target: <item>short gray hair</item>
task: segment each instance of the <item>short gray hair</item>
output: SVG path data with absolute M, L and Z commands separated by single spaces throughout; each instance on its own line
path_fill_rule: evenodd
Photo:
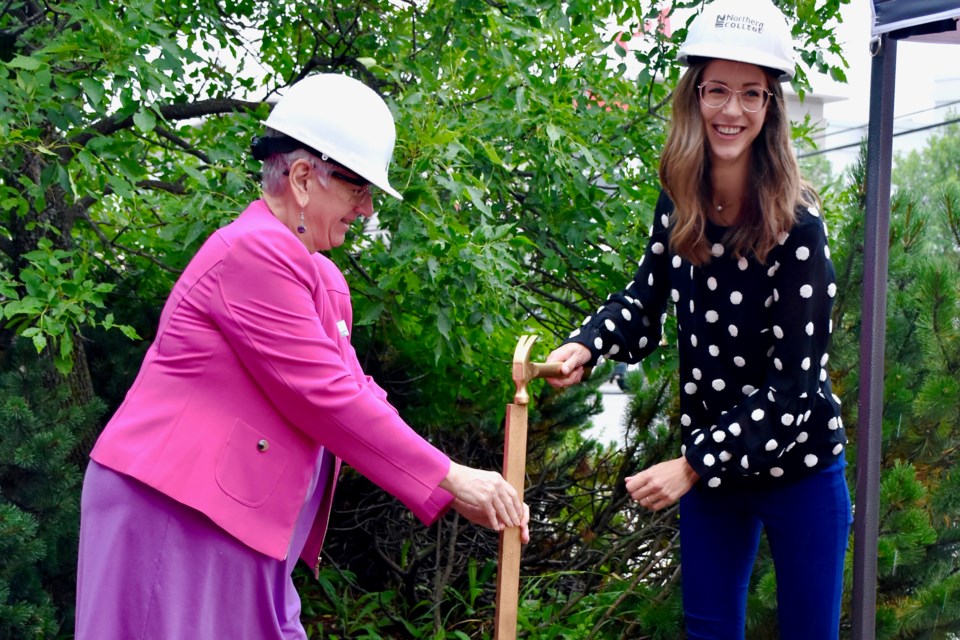
M 273 196 L 279 195 L 283 191 L 289 169 L 296 160 L 302 159 L 308 162 L 317 172 L 321 184 L 326 186 L 331 173 L 334 169 L 335 165 L 320 159 L 305 149 L 300 148 L 289 152 L 272 154 L 262 161 L 262 189 L 265 194 Z M 285 135 L 270 128 L 266 128 L 264 137 L 281 137 Z

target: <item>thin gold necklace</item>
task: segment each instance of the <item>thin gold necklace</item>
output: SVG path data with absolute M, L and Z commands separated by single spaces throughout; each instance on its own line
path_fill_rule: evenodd
M 723 217 L 724 210 L 728 210 L 739 204 L 739 199 L 728 204 L 720 204 L 714 203 L 713 206 L 716 212 L 716 218 L 715 223 L 722 226 L 730 226 L 737 220 L 726 221 Z

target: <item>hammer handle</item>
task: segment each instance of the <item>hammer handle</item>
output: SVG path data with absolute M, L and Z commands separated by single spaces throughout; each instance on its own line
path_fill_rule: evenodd
M 551 378 L 560 377 L 563 375 L 561 369 L 563 363 L 553 362 L 551 363 L 533 363 L 534 371 L 534 378 Z

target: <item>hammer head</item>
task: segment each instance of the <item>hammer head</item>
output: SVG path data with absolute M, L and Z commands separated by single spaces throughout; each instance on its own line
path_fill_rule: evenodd
M 561 375 L 560 363 L 532 363 L 529 359 L 532 348 L 539 336 L 534 335 L 523 335 L 518 342 L 513 359 L 513 379 L 516 385 L 516 392 L 514 398 L 514 404 L 528 404 L 529 398 L 526 388 L 527 383 L 531 380 L 537 378 L 556 377 Z

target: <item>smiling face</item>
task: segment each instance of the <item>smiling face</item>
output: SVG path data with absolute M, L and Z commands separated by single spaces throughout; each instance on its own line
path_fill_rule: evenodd
M 342 245 L 351 226 L 358 217 L 370 217 L 374 211 L 371 194 L 369 187 L 360 187 L 353 183 L 360 177 L 345 168 L 340 168 L 331 175 L 326 186 L 322 184 L 311 166 L 312 175 L 307 187 L 310 198 L 304 209 L 304 224 L 306 231 L 302 238 L 311 250 L 328 250 Z
M 700 83 L 717 83 L 739 94 L 733 93 L 720 108 L 709 107 L 701 98 L 699 105 L 712 162 L 716 166 L 740 164 L 744 166 L 749 161 L 752 143 L 760 133 L 765 120 L 769 102 L 755 112 L 744 111 L 739 97 L 768 89 L 768 76 L 761 68 L 752 64 L 718 59 L 712 61 L 706 66 L 700 79 Z

